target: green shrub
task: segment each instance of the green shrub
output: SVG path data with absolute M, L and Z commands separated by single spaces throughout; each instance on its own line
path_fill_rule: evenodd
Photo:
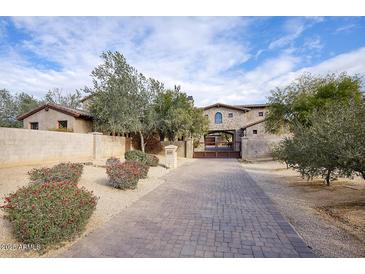
M 147 154 L 147 164 L 150 166 L 154 167 L 158 166 L 159 162 L 159 158 L 155 155 L 151 154 Z
M 97 199 L 92 193 L 83 188 L 79 188 L 74 184 L 70 182 L 51 182 L 53 183 L 33 184 L 19 189 L 5 198 L 5 203 L 2 207 L 6 214 L 5 217 L 10 221 L 17 239 L 25 244 L 29 244 L 40 245 L 42 251 L 48 247 L 73 238 L 82 232 L 96 206 Z
M 121 164 L 121 162 L 119 158 L 113 157 L 109 157 L 111 158 L 108 158 L 106 162 L 106 166 L 114 165 L 117 164 Z
M 152 154 L 147 154 L 141 151 L 137 150 L 132 150 L 134 151 L 129 151 L 125 153 L 125 159 L 128 161 L 136 161 L 140 162 L 149 166 L 157 166 L 159 162 L 159 161 L 158 157 Z
M 118 164 L 116 165 L 107 166 L 106 168 L 106 172 L 108 176 L 109 180 L 108 179 L 108 184 L 118 189 L 135 189 L 139 180 L 140 176 L 138 176 L 136 172 L 133 172 L 130 168 L 126 168 L 126 166 L 122 164 Z
M 132 150 L 134 151 L 129 151 L 125 153 L 125 160 L 130 161 L 138 161 L 144 164 L 147 164 L 147 154 L 139 150 Z
M 60 182 L 65 182 L 63 181 L 71 182 L 77 184 L 82 174 L 83 169 L 83 165 L 78 163 L 61 163 L 50 168 L 33 169 L 27 173 L 30 177 L 30 181 L 33 183 Z

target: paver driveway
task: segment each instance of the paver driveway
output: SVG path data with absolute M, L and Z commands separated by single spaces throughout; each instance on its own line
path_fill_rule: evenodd
M 165 176 L 166 182 L 142 198 L 104 225 L 73 245 L 63 256 L 68 257 L 313 257 L 314 255 L 288 223 L 276 209 L 271 201 L 239 164 L 235 159 L 200 159 L 181 167 Z

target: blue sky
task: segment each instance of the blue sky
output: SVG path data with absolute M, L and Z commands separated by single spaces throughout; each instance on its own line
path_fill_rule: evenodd
M 163 81 L 168 88 L 180 84 L 183 90 L 194 96 L 196 104 L 200 106 L 218 102 L 233 104 L 258 103 L 265 102 L 271 90 L 278 86 L 284 86 L 304 72 L 323 74 L 330 72 L 343 72 L 365 74 L 365 17 L 0 17 L 0 88 L 5 88 L 15 92 L 24 91 L 41 98 L 49 89 L 60 88 L 66 93 L 85 86 L 91 86 L 90 72 L 100 63 L 101 51 L 116 50 L 124 54 L 130 64 L 146 75 Z

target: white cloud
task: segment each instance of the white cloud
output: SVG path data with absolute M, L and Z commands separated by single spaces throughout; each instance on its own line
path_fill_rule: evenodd
M 323 46 L 322 42 L 319 36 L 317 36 L 307 39 L 306 40 L 303 45 L 303 48 L 307 50 L 320 50 L 324 47 Z
M 288 19 L 284 26 L 285 35 L 273 41 L 269 44 L 268 49 L 271 50 L 288 46 L 293 42 L 307 29 L 313 26 L 314 24 L 319 23 L 323 21 L 323 17 L 296 17 Z
M 347 32 L 352 30 L 357 27 L 355 24 L 349 24 L 342 26 L 337 28 L 337 29 L 334 31 L 338 33 L 339 32 Z
M 6 45 L 6 54 L 0 50 L 0 88 L 6 88 L 13 91 L 27 91 L 41 98 L 49 89 L 58 87 L 67 92 L 91 84 L 90 72 L 100 61 L 99 54 L 105 50 L 118 50 L 125 55 L 129 63 L 146 75 L 163 81 L 167 87 L 172 87 L 176 84 L 181 85 L 184 91 L 193 96 L 198 106 L 219 102 L 236 104 L 265 102 L 272 88 L 287 84 L 303 72 L 324 73 L 336 71 L 347 71 L 351 73 L 365 73 L 365 48 L 333 57 L 315 66 L 298 69 L 304 65 L 307 57 L 302 51 L 298 57 L 298 50 L 291 49 L 291 42 L 302 34 L 307 27 L 322 20 L 321 18 L 290 18 L 284 27 L 287 36 L 275 40 L 272 45 L 281 47 L 279 55 L 266 60 L 250 70 L 245 70 L 242 65 L 248 60 L 256 60 L 255 53 L 250 52 L 250 45 L 246 42 L 238 39 L 237 30 L 242 32 L 250 27 L 252 19 L 248 18 L 226 17 L 215 18 L 209 17 L 195 17 L 191 18 L 181 17 L 140 17 L 77 18 L 20 17 L 14 19 L 16 26 L 28 34 L 31 38 L 17 45 Z M 48 69 L 36 66 L 19 53 L 19 49 L 31 51 L 41 60 L 46 60 L 58 64 L 60 69 Z M 318 36 L 306 40 L 304 46 L 314 52 L 322 47 L 322 42 Z M 263 52 L 257 51 L 256 57 Z
M 27 91 L 41 95 L 49 89 L 57 86 L 66 90 L 78 88 L 90 84 L 90 72 L 100 62 L 99 55 L 103 50 L 117 50 L 123 53 L 132 65 L 145 74 L 161 80 L 171 87 L 175 84 L 203 81 L 208 78 L 212 82 L 232 66 L 241 64 L 249 58 L 245 43 L 237 41 L 231 37 L 236 29 L 247 27 L 249 19 L 234 17 L 227 18 L 197 17 L 190 18 L 182 17 L 125 17 L 93 18 L 72 17 L 68 18 L 50 17 L 15 17 L 14 22 L 17 27 L 32 37 L 16 47 L 32 52 L 40 58 L 56 63 L 61 67 L 60 71 L 37 69 L 24 58 L 20 61 L 8 57 L 0 57 L 0 63 L 11 70 L 3 69 L 0 85 L 9 89 Z
M 271 59 L 252 71 L 230 80 L 220 86 L 215 86 L 210 90 L 213 90 L 211 98 L 206 92 L 201 100 L 201 106 L 217 102 L 232 104 L 253 103 L 265 102 L 271 91 L 276 87 L 282 87 L 288 84 L 305 72 L 321 75 L 329 73 L 337 73 L 346 72 L 350 74 L 365 74 L 365 47 L 353 51 L 338 55 L 332 58 L 326 60 L 315 66 L 311 66 L 299 69 L 295 69 L 296 65 L 301 62 L 301 58 L 286 55 Z M 207 86 L 199 89 L 204 91 L 209 89 Z

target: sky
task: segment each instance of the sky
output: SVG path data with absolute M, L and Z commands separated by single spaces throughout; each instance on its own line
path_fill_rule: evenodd
M 40 99 L 49 90 L 59 87 L 65 94 L 86 86 L 92 87 L 91 70 L 101 63 L 100 54 L 108 50 L 121 52 L 132 66 L 145 75 L 162 81 L 168 89 L 180 84 L 183 91 L 193 96 L 196 106 L 203 106 L 219 102 L 229 104 L 265 103 L 272 90 L 277 87 L 283 87 L 305 72 L 320 74 L 344 72 L 365 75 L 365 17 L 0 17 L 0 89 L 7 89 L 14 93 L 19 92 L 26 92 Z

